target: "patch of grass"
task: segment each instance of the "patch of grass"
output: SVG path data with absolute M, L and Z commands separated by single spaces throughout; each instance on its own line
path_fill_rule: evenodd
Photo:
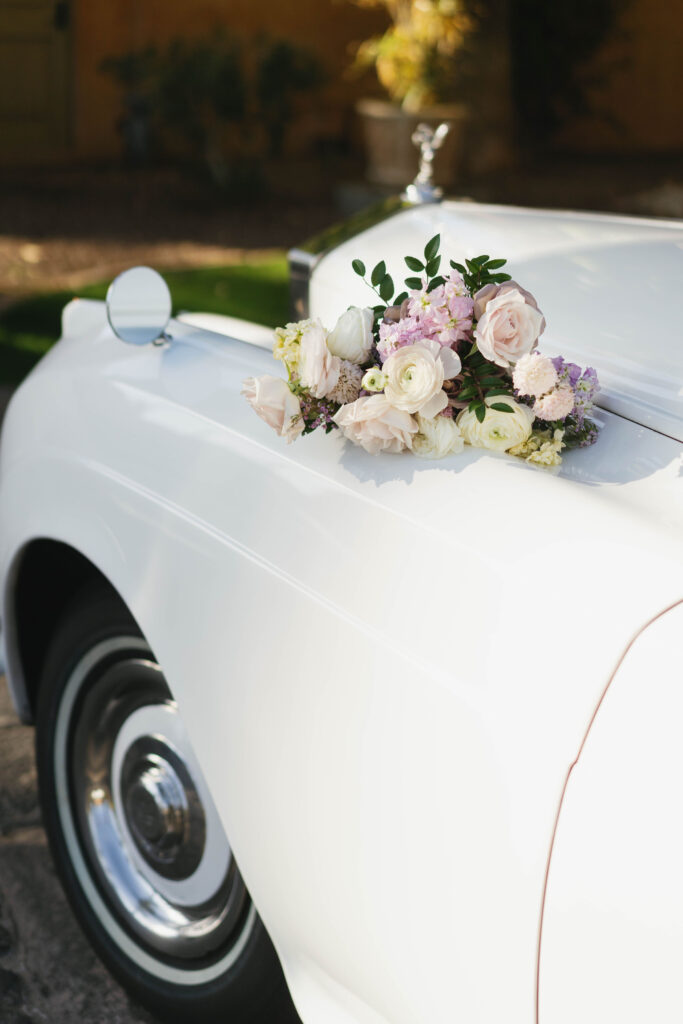
M 274 327 L 284 323 L 288 318 L 288 282 L 286 258 L 282 256 L 266 262 L 193 270 L 163 272 L 173 297 L 174 313 L 184 310 L 220 313 L 262 323 Z M 60 291 L 41 294 L 18 302 L 0 314 L 0 384 L 17 385 L 61 334 L 61 309 L 74 296 L 73 292 Z M 109 281 L 78 288 L 78 295 L 84 298 L 105 299 Z

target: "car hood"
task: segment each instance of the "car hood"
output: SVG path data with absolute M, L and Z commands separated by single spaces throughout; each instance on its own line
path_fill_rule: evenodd
M 535 295 L 548 324 L 540 342 L 541 351 L 549 355 L 562 355 L 583 365 L 596 367 L 603 389 L 599 405 L 683 441 L 683 352 L 679 294 L 683 271 L 683 222 L 582 213 L 553 212 L 452 201 L 406 209 L 338 246 L 317 264 L 310 286 L 310 311 L 330 327 L 349 304 L 365 305 L 373 301 L 371 292 L 353 272 L 350 261 L 359 257 L 369 267 L 383 259 L 398 286 L 409 272 L 402 257 L 421 254 L 426 241 L 438 231 L 442 237 L 441 253 L 459 262 L 483 253 L 508 259 L 508 270 L 514 279 Z

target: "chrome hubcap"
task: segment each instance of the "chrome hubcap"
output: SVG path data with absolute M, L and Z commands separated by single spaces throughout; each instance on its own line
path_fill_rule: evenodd
M 208 963 L 239 939 L 252 906 L 179 714 L 157 664 L 127 651 L 93 672 L 72 717 L 70 745 L 70 792 L 81 842 L 99 888 L 120 922 L 152 950 L 172 962 L 190 960 Z
M 141 737 L 132 744 L 125 756 L 121 776 L 121 788 L 124 810 L 129 829 L 140 853 L 155 871 L 167 878 L 178 880 L 191 876 L 198 868 L 205 850 L 206 838 L 206 821 L 200 797 L 184 764 L 173 748 L 157 737 Z

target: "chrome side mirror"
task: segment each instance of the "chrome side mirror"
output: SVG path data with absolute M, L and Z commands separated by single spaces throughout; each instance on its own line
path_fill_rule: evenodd
M 161 275 L 149 267 L 139 266 L 125 271 L 116 277 L 109 287 L 106 300 L 107 316 L 111 328 L 120 339 L 130 344 L 141 345 L 156 341 L 163 337 L 171 316 L 172 306 L 170 291 Z

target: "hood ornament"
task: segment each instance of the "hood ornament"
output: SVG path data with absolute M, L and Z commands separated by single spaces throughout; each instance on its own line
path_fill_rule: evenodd
M 433 184 L 433 164 L 436 154 L 441 147 L 451 127 L 445 121 L 434 128 L 425 123 L 419 123 L 412 137 L 413 144 L 420 149 L 420 159 L 418 173 L 412 184 L 408 186 L 402 197 L 406 201 L 416 204 L 440 202 L 444 191 Z

